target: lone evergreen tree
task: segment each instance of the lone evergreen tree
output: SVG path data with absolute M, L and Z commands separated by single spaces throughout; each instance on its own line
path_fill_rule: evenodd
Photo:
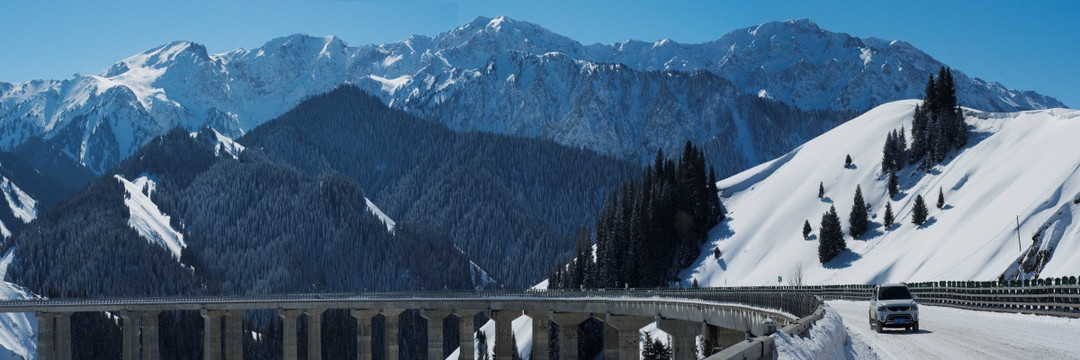
M 852 164 L 852 159 L 849 154 L 846 155 L 845 163 L 844 167 L 846 168 L 850 168 Z
M 883 223 L 885 228 L 887 229 L 893 226 L 895 220 L 891 205 L 891 200 L 886 202 L 885 212 L 883 218 Z
M 943 188 L 939 187 L 939 192 L 937 200 L 936 207 L 941 210 L 944 206 L 945 202 L 943 195 L 942 189 Z
M 840 222 L 834 205 L 829 211 L 823 214 L 819 231 L 819 261 L 823 264 L 831 260 L 842 252 L 846 247 Z
M 824 195 L 824 191 L 823 182 L 819 182 L 818 197 L 819 199 L 823 199 Z
M 912 223 L 918 226 L 922 225 L 926 222 L 928 215 L 928 209 L 921 195 L 917 195 L 913 209 Z
M 866 232 L 868 225 L 867 207 L 861 192 L 861 186 L 857 186 L 852 209 L 849 218 L 849 231 L 853 238 L 857 238 L 861 236 Z
M 811 225 L 809 223 L 807 219 L 804 223 L 803 229 L 802 230 L 802 234 L 804 238 L 804 240 L 809 238 L 809 236 L 812 231 Z
M 899 189 L 898 178 L 895 171 L 889 171 L 888 178 L 888 185 L 887 185 L 889 197 L 892 198 L 896 197 L 899 193 Z

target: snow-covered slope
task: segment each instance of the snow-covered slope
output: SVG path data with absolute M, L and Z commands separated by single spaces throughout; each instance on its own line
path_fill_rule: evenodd
M 0 191 L 3 195 L 8 207 L 16 221 L 20 221 L 25 224 L 33 220 L 37 217 L 37 201 L 6 177 L 0 176 Z M 5 239 L 12 236 L 11 228 L 0 220 L 0 235 Z
M 37 320 L 32 313 L 2 313 L 0 319 L 0 360 L 13 359 L 31 359 L 36 355 L 37 343 L 36 344 Z M 0 300 L 21 300 L 38 298 L 27 290 L 14 284 L 4 281 L 9 267 L 14 259 L 15 249 L 12 248 L 0 258 Z
M 113 175 L 124 187 L 126 192 L 124 202 L 129 209 L 130 214 L 127 223 L 149 242 L 156 244 L 170 251 L 175 259 L 179 262 L 182 249 L 186 246 L 182 234 L 172 227 L 170 223 L 170 216 L 161 211 L 151 198 L 156 188 L 156 177 L 144 175 L 130 181 L 119 175 Z
M 967 147 L 927 174 L 911 167 L 899 174 L 901 193 L 891 201 L 898 223 L 888 230 L 881 225 L 887 196 L 886 181 L 881 175 L 882 150 L 887 132 L 902 127 L 910 130 L 913 111 L 918 101 L 910 100 L 884 104 L 807 143 L 788 154 L 719 182 L 722 197 L 731 217 L 713 230 L 698 262 L 682 274 L 687 281 L 696 278 L 703 285 L 773 285 L 781 275 L 786 286 L 799 263 L 803 265 L 806 284 L 871 283 L 890 281 L 969 280 L 994 280 L 1004 273 L 1007 278 L 1053 277 L 1080 273 L 1080 227 L 1072 220 L 1080 215 L 1080 147 L 1075 147 L 1075 136 L 1080 133 L 1080 111 L 1056 109 L 1010 113 L 984 113 L 968 109 L 966 120 L 972 135 Z M 817 235 L 823 213 L 835 205 L 845 232 L 856 186 L 861 186 L 872 216 L 868 234 L 857 240 L 845 235 L 849 251 L 823 266 L 817 260 Z M 1050 257 L 1044 269 L 1017 273 L 1015 263 L 1043 248 Z M 930 219 L 921 227 L 910 223 L 914 199 L 921 193 L 930 208 Z M 808 219 L 814 230 L 810 240 L 804 240 L 800 232 L 804 221 Z M 944 193 L 945 205 L 941 210 L 934 207 L 939 189 Z M 850 154 L 855 163 L 850 170 L 843 167 L 844 157 Z M 825 199 L 817 199 L 819 182 L 824 184 Z M 714 246 L 723 252 L 719 260 L 713 257 Z M 1017 215 L 1019 219 L 1021 242 L 1016 237 Z
M 669 145 L 667 139 L 643 141 L 640 133 L 651 135 L 648 124 L 666 124 L 679 135 L 686 133 L 720 134 L 724 126 L 700 121 L 731 110 L 719 107 L 736 94 L 762 94 L 801 108 L 860 111 L 886 101 L 918 96 L 927 77 L 942 64 L 906 43 L 858 38 L 822 30 L 808 20 L 766 23 L 753 28 L 737 30 L 704 44 L 678 44 L 668 40 L 652 43 L 629 41 L 620 44 L 586 46 L 534 24 L 502 17 L 480 18 L 432 38 L 418 35 L 397 43 L 351 47 L 336 37 L 320 38 L 296 35 L 274 39 L 260 47 L 212 55 L 203 46 L 187 41 L 172 42 L 124 59 L 99 75 L 78 75 L 66 80 L 39 80 L 16 84 L 0 83 L 0 149 L 9 150 L 33 137 L 43 137 L 100 175 L 150 139 L 178 125 L 192 131 L 207 125 L 232 138 L 290 109 L 304 99 L 349 82 L 379 95 L 388 104 L 463 130 L 479 130 L 549 138 L 567 144 L 628 157 L 653 154 L 656 148 L 678 149 L 685 137 Z M 962 105 L 991 110 L 1062 107 L 1057 100 L 1031 92 L 1014 91 L 954 71 Z M 703 75 L 694 76 L 689 86 L 674 87 L 686 93 L 669 94 L 652 71 L 680 71 L 690 74 L 700 70 L 726 81 L 726 87 L 699 87 Z M 641 107 L 635 96 L 659 99 L 661 103 Z M 626 126 L 609 118 L 631 119 Z M 593 139 L 580 136 L 583 132 L 597 135 Z M 718 97 L 701 105 L 695 101 Z M 468 117 L 456 113 L 469 108 Z

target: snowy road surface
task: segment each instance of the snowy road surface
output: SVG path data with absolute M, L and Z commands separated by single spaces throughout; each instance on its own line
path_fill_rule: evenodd
M 901 329 L 887 329 L 885 333 L 879 334 L 871 330 L 868 321 L 868 302 L 831 301 L 827 303 L 840 314 L 853 342 L 859 346 L 866 346 L 881 359 L 1072 359 L 1080 357 L 1080 319 L 1069 319 L 1055 317 L 971 311 L 932 306 L 920 306 L 920 333 L 905 332 Z

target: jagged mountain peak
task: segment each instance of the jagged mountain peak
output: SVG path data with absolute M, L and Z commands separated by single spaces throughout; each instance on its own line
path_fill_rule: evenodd
M 214 62 L 204 45 L 184 40 L 182 41 L 175 41 L 153 48 L 132 56 L 115 64 L 101 75 L 104 77 L 111 78 L 124 74 L 134 68 L 165 68 L 182 61 L 181 59 L 186 58 L 198 62 Z
M 825 32 L 815 23 L 809 19 L 796 19 L 798 20 L 776 21 L 766 22 L 756 26 L 744 29 L 748 33 L 755 36 L 770 36 L 785 33 L 793 32 L 801 34 L 813 33 L 820 34 Z

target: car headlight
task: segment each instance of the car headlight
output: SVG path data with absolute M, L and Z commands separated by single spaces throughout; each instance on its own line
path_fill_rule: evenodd
M 878 305 L 877 310 L 880 311 L 884 311 L 886 307 L 884 306 L 886 305 Z
M 911 305 L 911 309 L 914 310 L 918 310 L 918 306 L 917 303 L 914 303 Z

